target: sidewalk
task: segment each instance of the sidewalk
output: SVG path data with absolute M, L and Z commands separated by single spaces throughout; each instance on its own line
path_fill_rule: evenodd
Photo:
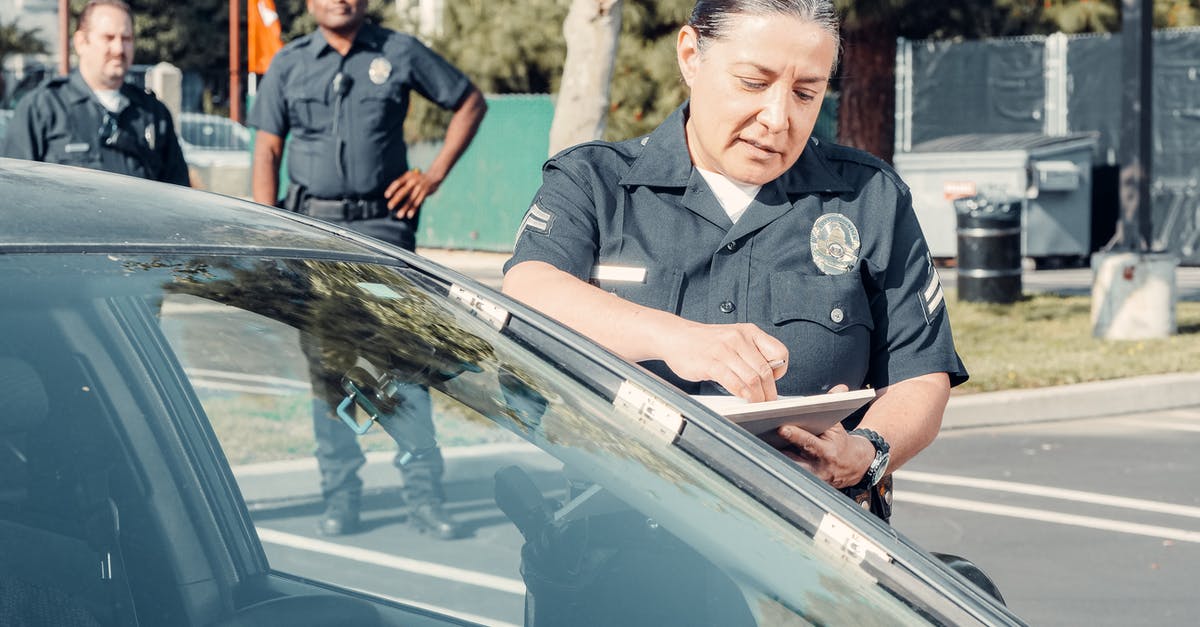
M 1200 363 L 1197 372 L 1148 376 L 1064 386 L 959 395 L 952 396 L 945 414 L 943 429 L 955 429 L 1071 419 L 1162 410 L 1200 405 Z M 498 290 L 502 279 L 501 269 L 510 254 L 488 252 L 421 248 L 418 253 L 440 264 L 458 271 Z M 1090 268 L 1077 269 L 1028 271 L 1023 274 L 1023 291 L 1028 292 L 1090 295 L 1092 277 Z M 1200 267 L 1180 267 L 1176 274 L 1177 296 L 1180 301 L 1200 301 Z M 944 284 L 953 285 L 956 277 L 953 269 L 944 268 L 939 270 Z

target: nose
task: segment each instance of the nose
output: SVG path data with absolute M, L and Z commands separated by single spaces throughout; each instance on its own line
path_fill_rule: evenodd
M 792 93 L 781 86 L 777 86 L 764 92 L 764 100 L 757 116 L 757 120 L 771 133 L 777 133 L 785 131 L 789 128 L 789 119 Z

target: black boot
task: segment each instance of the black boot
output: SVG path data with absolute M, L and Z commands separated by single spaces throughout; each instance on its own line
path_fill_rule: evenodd
M 324 536 L 337 536 L 355 533 L 358 531 L 359 523 L 360 495 L 356 493 L 338 492 L 330 496 L 326 501 L 326 508 L 318 523 L 317 532 Z
M 409 522 L 421 532 L 428 532 L 442 540 L 451 540 L 460 537 L 463 529 L 443 507 L 440 503 L 433 500 L 410 506 L 409 517 Z

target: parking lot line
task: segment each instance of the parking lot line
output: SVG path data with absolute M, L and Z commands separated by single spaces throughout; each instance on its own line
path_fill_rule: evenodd
M 517 595 L 524 596 L 526 589 L 522 581 L 434 563 L 406 558 L 382 552 L 325 541 L 258 526 L 256 531 L 263 542 L 301 550 L 335 556 L 341 558 L 445 580 L 472 585 Z
M 895 494 L 896 502 L 919 504 L 934 507 L 1032 520 L 1151 537 L 1155 538 L 1200 544 L 1200 532 L 1168 527 L 1141 524 L 1102 518 L 1069 514 L 1038 509 L 991 504 L 985 502 L 903 491 Z
M 966 487 L 1043 497 L 1151 512 L 1195 518 L 1200 518 L 1200 507 L 1196 507 L 1073 490 L 1028 484 L 915 471 L 897 471 L 895 474 L 898 479 L 915 482 Z

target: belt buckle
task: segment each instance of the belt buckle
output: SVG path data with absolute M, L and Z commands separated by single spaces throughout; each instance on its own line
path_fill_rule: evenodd
M 360 200 L 350 199 L 343 199 L 343 216 L 346 221 L 356 221 L 362 219 L 363 214 Z

